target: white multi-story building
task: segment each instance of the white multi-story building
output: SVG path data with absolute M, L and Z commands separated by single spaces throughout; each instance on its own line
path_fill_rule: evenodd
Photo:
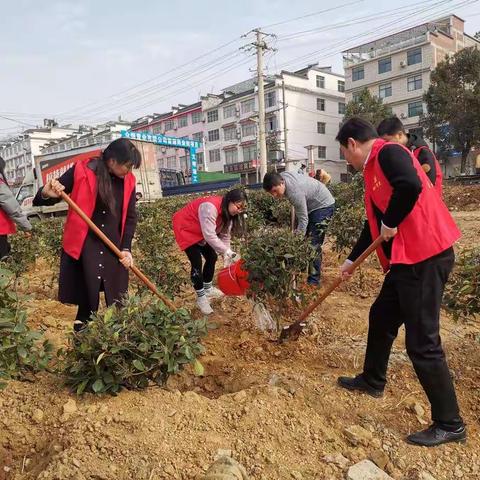
M 479 41 L 464 32 L 464 20 L 454 15 L 450 15 L 368 43 L 360 45 L 343 52 L 344 58 L 346 103 L 358 96 L 365 87 L 374 95 L 382 99 L 385 104 L 391 106 L 392 112 L 400 118 L 408 130 L 421 134 L 419 127 L 419 117 L 424 111 L 423 95 L 430 85 L 430 75 L 440 61 L 468 46 L 480 46 Z
M 59 139 L 76 131 L 69 126 L 63 127 L 59 127 L 51 120 L 44 120 L 44 128 L 34 128 L 26 130 L 20 135 L 8 142 L 4 142 L 0 150 L 0 155 L 6 162 L 5 172 L 7 179 L 12 186 L 19 186 L 22 182 L 28 170 L 32 169 L 34 165 L 35 157 L 41 154 L 42 147 L 54 139 Z
M 310 66 L 295 72 L 283 72 L 268 79 L 265 85 L 266 128 L 269 163 L 274 163 L 288 170 L 298 170 L 302 163 L 308 164 L 315 168 L 323 168 L 330 172 L 335 181 L 340 181 L 347 172 L 344 160 L 340 158 L 340 153 L 335 137 L 345 110 L 344 77 L 331 71 L 329 67 Z M 259 182 L 258 137 L 258 93 L 254 81 L 249 80 L 225 89 L 218 95 L 210 94 L 202 98 L 201 108 L 203 113 L 205 146 L 205 169 L 209 171 L 222 171 L 226 173 L 240 173 L 247 183 Z M 309 162 L 309 158 L 308 151 L 313 152 L 313 162 Z

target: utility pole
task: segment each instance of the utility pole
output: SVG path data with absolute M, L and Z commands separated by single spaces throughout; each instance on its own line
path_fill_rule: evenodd
M 285 91 L 285 82 L 283 78 L 282 81 L 282 100 L 283 114 L 284 146 L 284 160 L 286 165 L 288 162 L 288 154 L 287 127 L 286 103 L 285 96 L 286 98 Z
M 264 176 L 267 172 L 267 150 L 266 141 L 265 118 L 265 107 L 264 84 L 263 72 L 264 68 L 264 54 L 266 50 L 274 50 L 268 46 L 265 40 L 265 36 L 274 36 L 274 35 L 263 32 L 258 28 L 251 31 L 250 33 L 255 33 L 255 41 L 248 46 L 242 48 L 247 50 L 255 47 L 257 60 L 257 75 L 258 97 L 258 110 L 259 114 L 258 125 L 258 135 L 259 153 L 260 167 L 259 171 L 260 175 L 260 181 L 262 181 Z
M 314 153 L 314 149 L 317 148 L 313 145 L 309 145 L 304 147 L 307 150 L 308 154 L 308 166 L 310 170 L 310 172 L 315 172 Z

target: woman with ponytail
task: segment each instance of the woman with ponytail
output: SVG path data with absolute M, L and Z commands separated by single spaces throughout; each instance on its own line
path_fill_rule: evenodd
M 0 156 L 0 260 L 4 259 L 10 252 L 10 245 L 8 241 L 8 235 L 16 233 L 16 225 L 23 231 L 30 231 L 32 227 L 26 216 L 22 212 L 21 208 L 10 189 L 4 172 L 5 166 L 5 160 Z
M 231 233 L 238 234 L 243 231 L 243 213 L 246 208 L 247 198 L 244 190 L 237 188 L 228 192 L 223 196 L 215 196 L 205 197 L 194 200 L 173 215 L 173 228 L 177 243 L 187 256 L 191 265 L 191 280 L 197 295 L 197 305 L 201 312 L 208 315 L 213 312 L 210 303 L 210 299 L 217 298 L 224 294 L 212 285 L 216 262 L 219 254 L 223 255 L 224 263 L 227 266 L 231 264 L 237 256 L 230 248 Z M 205 262 L 202 268 L 202 256 Z
M 79 161 L 57 180 L 51 180 L 38 191 L 33 203 L 37 206 L 54 204 L 60 201 L 61 191 L 67 193 L 91 219 L 97 226 L 122 252 L 123 256 L 121 260 L 90 230 L 85 222 L 73 211 L 69 210 L 64 230 L 59 281 L 59 300 L 63 303 L 79 305 L 74 330 L 79 331 L 86 325 L 92 313 L 98 311 L 100 291 L 104 292 L 107 306 L 122 300 L 128 289 L 128 269 L 134 262 L 130 251 L 137 221 L 135 188 L 136 180 L 131 170 L 140 166 L 142 156 L 130 140 L 121 138 L 114 141 L 97 157 Z

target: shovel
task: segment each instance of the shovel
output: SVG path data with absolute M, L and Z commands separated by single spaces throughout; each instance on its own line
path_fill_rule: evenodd
M 330 285 L 326 289 L 320 296 L 303 311 L 298 320 L 290 325 L 283 328 L 277 342 L 282 343 L 289 339 L 296 340 L 307 325 L 306 319 L 330 294 L 343 282 L 343 278 L 340 276 Z M 380 246 L 384 239 L 379 235 L 374 241 L 348 268 L 345 272 L 352 274 L 359 265 L 372 253 Z
M 62 191 L 61 194 L 61 198 L 87 223 L 89 227 L 117 256 L 120 260 L 122 257 L 122 253 L 114 243 L 101 231 L 83 211 L 70 197 L 69 195 Z M 153 293 L 172 311 L 176 311 L 176 308 L 173 302 L 165 296 L 159 292 L 154 283 L 149 280 L 142 271 L 133 265 L 129 268 L 149 289 Z

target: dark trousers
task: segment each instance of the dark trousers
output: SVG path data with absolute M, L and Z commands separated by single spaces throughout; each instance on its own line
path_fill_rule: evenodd
M 307 279 L 307 283 L 313 285 L 319 285 L 320 281 L 322 257 L 322 246 L 324 242 L 327 228 L 331 218 L 333 216 L 335 205 L 324 208 L 320 208 L 309 213 L 309 221 L 306 234 L 310 236 L 312 246 L 316 249 L 317 255 L 310 267 L 310 273 Z
M 191 264 L 191 280 L 196 291 L 204 288 L 204 282 L 208 283 L 212 282 L 214 274 L 216 261 L 218 257 L 216 252 L 210 245 L 206 244 L 205 245 L 195 244 L 185 250 L 185 252 Z M 202 270 L 202 256 L 206 260 Z
M 0 260 L 8 256 L 11 250 L 11 247 L 8 241 L 8 236 L 6 235 L 0 235 Z
M 444 288 L 455 261 L 454 250 L 450 248 L 440 254 L 415 265 L 393 265 L 386 276 L 381 290 L 370 310 L 368 340 L 363 375 L 364 379 L 374 388 L 381 389 L 385 388 L 387 367 L 392 344 L 397 335 L 399 327 L 404 323 L 406 335 L 406 349 L 419 380 L 431 404 L 432 420 L 448 430 L 452 430 L 464 425 L 459 413 L 455 391 L 442 347 L 439 332 L 439 321 L 441 304 Z

